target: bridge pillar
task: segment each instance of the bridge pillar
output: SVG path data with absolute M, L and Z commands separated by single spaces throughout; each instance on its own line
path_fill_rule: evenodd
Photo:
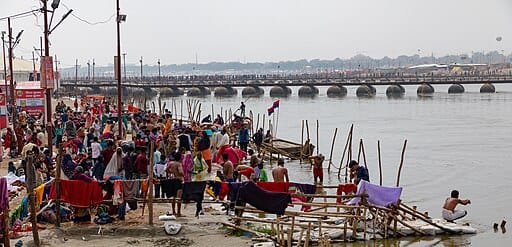
M 91 87 L 92 91 L 93 94 L 97 94 L 101 93 L 101 91 L 100 87 L 96 86 L 93 86 Z
M 465 89 L 464 88 L 461 84 L 453 84 L 449 87 L 448 92 L 450 94 L 457 94 L 464 93 Z
M 374 97 L 376 93 L 376 89 L 372 85 L 366 84 L 364 85 L 362 85 L 357 88 L 356 93 L 357 97 Z
M 386 93 L 387 97 L 392 98 L 398 98 L 403 97 L 404 93 L 405 95 L 405 91 L 404 87 L 398 84 L 394 85 L 390 85 L 386 90 Z
M 318 88 L 317 88 L 313 86 L 305 85 L 307 86 L 303 86 L 300 88 L 299 89 L 298 93 L 299 97 L 312 97 L 316 96 L 319 92 Z
M 217 97 L 228 97 L 236 95 L 237 93 L 236 89 L 235 89 L 232 87 L 216 87 L 214 90 L 214 96 Z
M 211 94 L 210 90 L 208 88 L 204 87 L 192 87 L 194 88 L 189 88 L 187 91 L 187 96 L 192 97 L 201 97 L 206 96 Z
M 434 87 L 427 83 L 422 83 L 417 89 L 417 95 L 420 96 L 429 96 L 435 92 Z
M 285 86 L 275 86 L 271 88 L 270 93 L 269 93 L 271 97 L 287 97 L 292 93 L 291 89 Z
M 495 91 L 495 86 L 491 83 L 486 83 L 482 85 L 480 89 L 480 93 L 495 93 L 496 89 Z
M 343 86 L 339 85 L 332 85 L 334 86 L 330 86 L 327 91 L 327 96 L 330 97 L 343 97 L 347 95 L 347 88 Z
M 257 86 L 247 86 L 249 87 L 245 87 L 242 91 L 242 96 L 260 96 L 264 94 L 264 90 L 261 88 Z
M 145 93 L 148 98 L 152 98 L 156 97 L 158 92 L 154 89 L 148 87 L 144 87 L 146 88 L 143 88 Z
M 206 96 L 211 94 L 211 90 L 207 87 L 198 87 L 200 91 L 203 96 Z

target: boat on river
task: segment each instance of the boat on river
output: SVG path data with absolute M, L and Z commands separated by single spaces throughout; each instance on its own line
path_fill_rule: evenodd
M 306 159 L 313 154 L 313 149 L 314 151 L 315 146 L 308 141 L 304 144 L 296 143 L 288 140 L 278 139 L 273 139 L 269 142 L 263 142 L 261 147 L 264 152 L 272 154 L 276 154 L 284 156 L 296 160 L 301 159 Z

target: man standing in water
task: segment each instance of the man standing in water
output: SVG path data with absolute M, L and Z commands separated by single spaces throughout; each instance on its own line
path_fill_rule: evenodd
M 289 182 L 288 172 L 287 168 L 284 167 L 284 159 L 280 158 L 279 158 L 278 162 L 278 166 L 272 170 L 272 174 L 274 182 Z
M 467 215 L 467 211 L 465 210 L 455 210 L 456 206 L 460 204 L 464 205 L 471 204 L 471 202 L 468 198 L 463 200 L 459 199 L 459 193 L 456 189 L 451 192 L 451 197 L 446 199 L 444 204 L 443 207 L 442 214 L 443 218 L 449 222 L 453 222 L 455 220 L 462 218 Z
M 319 156 L 311 156 L 310 159 L 313 166 L 313 170 L 314 182 L 316 185 L 318 179 L 320 184 L 324 183 L 323 182 L 323 163 L 325 159 L 325 157 L 321 154 L 317 155 Z

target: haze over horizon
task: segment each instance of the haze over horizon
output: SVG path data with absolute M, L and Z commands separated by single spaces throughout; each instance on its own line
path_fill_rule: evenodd
M 435 0 L 422 2 L 402 0 L 379 1 L 375 0 L 365 0 L 353 2 L 344 2 L 332 0 L 311 1 L 297 0 L 284 0 L 276 1 L 264 0 L 252 2 L 229 0 L 208 1 L 204 0 L 176 1 L 155 0 L 148 4 L 138 1 L 121 1 L 121 13 L 127 14 L 127 21 L 121 24 L 122 50 L 127 53 L 126 60 L 127 64 L 137 64 L 142 55 L 144 64 L 156 64 L 159 58 L 163 64 L 177 64 L 194 63 L 197 57 L 199 63 L 236 61 L 243 62 L 269 62 L 320 59 L 349 58 L 359 54 L 376 58 L 418 54 L 422 56 L 438 56 L 495 50 L 509 54 L 512 50 L 512 31 L 507 25 L 512 22 L 512 2 L 504 0 L 494 0 L 483 2 L 475 0 L 457 0 L 449 1 Z M 57 54 L 62 67 L 73 66 L 76 58 L 82 65 L 94 58 L 98 66 L 111 64 L 115 53 L 115 18 L 111 18 L 115 12 L 115 1 L 77 1 L 61 0 L 61 5 L 57 10 L 53 21 L 54 25 L 70 7 L 75 16 L 70 16 L 50 36 L 51 54 Z M 39 38 L 42 34 L 42 14 L 12 20 L 13 35 L 24 29 L 21 42 L 15 51 L 15 55 L 30 58 L 34 46 L 39 48 Z M 3 0 L 0 18 L 39 7 L 39 0 Z M 7 21 L 0 21 L 0 30 L 7 31 Z M 94 22 L 108 21 L 94 25 L 88 24 L 83 21 Z M 496 41 L 497 36 L 504 38 L 500 42 Z

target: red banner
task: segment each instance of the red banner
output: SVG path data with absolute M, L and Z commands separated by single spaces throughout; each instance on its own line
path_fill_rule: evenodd
M 55 79 L 53 67 L 53 58 L 50 56 L 42 56 L 41 59 L 41 70 L 40 68 L 41 74 L 41 88 L 54 88 L 54 79 Z
M 0 128 L 7 128 L 8 124 L 8 115 L 6 103 L 6 94 L 2 93 L 0 93 Z

